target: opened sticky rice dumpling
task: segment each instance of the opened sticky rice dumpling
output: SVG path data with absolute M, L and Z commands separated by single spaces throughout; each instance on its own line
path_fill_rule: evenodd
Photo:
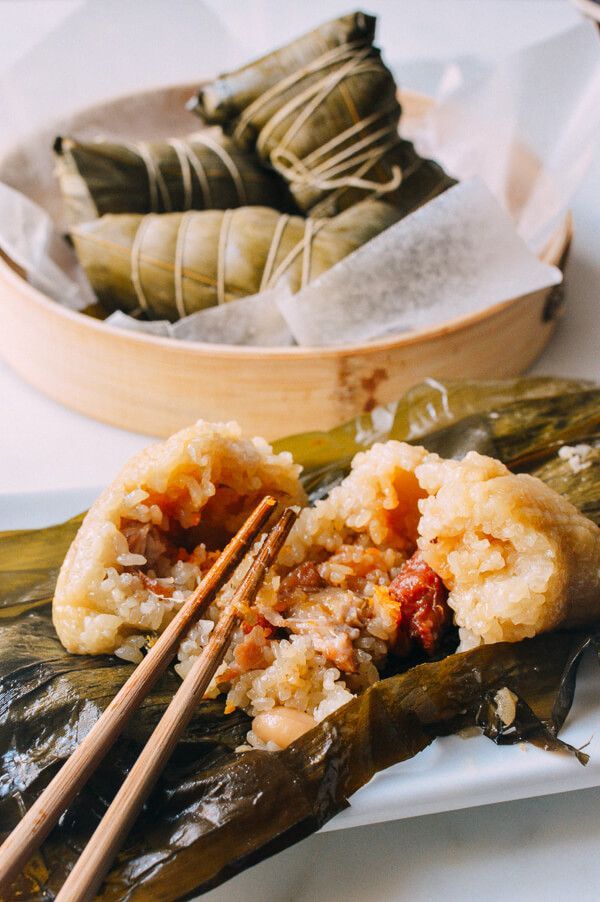
M 316 220 L 283 214 L 265 207 L 244 207 L 234 210 L 140 215 L 130 214 L 108 215 L 74 228 L 71 233 L 79 259 L 100 301 L 107 310 L 142 311 L 149 318 L 176 320 L 193 312 L 280 285 L 286 285 L 293 293 L 399 219 L 400 211 L 390 204 L 370 199 L 331 219 Z
M 269 749 L 281 748 L 376 681 L 382 668 L 414 651 L 428 657 L 438 652 L 452 621 L 458 626 L 463 646 L 517 640 L 560 627 L 578 626 L 598 619 L 600 611 L 600 529 L 536 477 L 511 474 L 502 463 L 471 451 L 462 461 L 445 460 L 423 448 L 389 440 L 355 456 L 349 475 L 323 499 L 303 509 L 253 606 L 248 609 L 208 693 L 226 693 L 226 710 L 243 707 L 253 719 L 248 744 Z M 274 456 L 264 442 L 245 443 L 234 428 L 199 424 L 136 458 L 92 508 L 66 559 L 57 586 L 53 615 L 60 638 L 70 650 L 81 652 L 113 651 L 130 660 L 139 660 L 148 637 L 161 631 L 210 565 L 213 552 L 235 528 L 261 493 L 274 492 L 287 504 L 302 500 L 297 471 L 288 455 Z M 233 588 L 226 586 L 181 643 L 177 670 L 183 678 L 206 643 Z
M 263 205 L 285 210 L 290 209 L 290 199 L 282 179 L 259 164 L 254 155 L 242 150 L 218 129 L 207 129 L 187 137 L 153 142 L 79 141 L 72 137 L 57 137 L 54 146 L 57 175 L 61 189 L 68 221 L 72 225 L 90 220 L 107 213 L 127 213 L 174 212 L 195 209 L 225 209 L 248 205 Z
M 244 439 L 237 424 L 211 424 L 201 421 L 133 457 L 90 509 L 65 559 L 58 580 L 53 605 L 53 619 L 59 637 L 68 650 L 77 653 L 107 653 L 122 650 L 122 656 L 132 658 L 149 636 L 162 631 L 230 539 L 262 497 L 271 493 L 285 506 L 304 502 L 304 494 L 298 479 L 299 469 L 287 453 L 275 455 L 264 439 Z
M 255 149 L 261 160 L 284 177 L 299 208 L 312 216 L 334 215 L 368 196 L 380 195 L 404 209 L 405 214 L 454 183 L 435 162 L 421 159 L 410 142 L 400 140 L 397 129 L 401 111 L 394 77 L 382 61 L 379 49 L 373 46 L 376 19 L 359 11 L 326 23 L 281 48 L 235 71 L 224 74 L 201 88 L 192 107 L 205 122 L 222 126 L 240 148 Z

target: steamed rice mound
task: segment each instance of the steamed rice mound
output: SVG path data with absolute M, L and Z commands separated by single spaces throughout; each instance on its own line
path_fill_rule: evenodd
M 285 505 L 306 503 L 299 479 L 299 470 L 288 453 L 275 455 L 264 439 L 244 439 L 236 423 L 212 424 L 202 421 L 135 455 L 90 509 L 66 557 L 59 576 L 53 604 L 53 623 L 64 646 L 73 653 L 116 653 L 131 661 L 141 660 L 141 649 L 149 635 L 161 632 L 197 585 L 220 551 L 264 495 L 273 494 Z

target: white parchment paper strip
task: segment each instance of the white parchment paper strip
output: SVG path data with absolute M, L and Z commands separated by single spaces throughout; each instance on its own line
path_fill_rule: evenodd
M 542 263 L 515 232 L 512 222 L 480 179 L 473 179 L 456 186 L 396 224 L 341 261 L 297 294 L 279 299 L 279 307 L 296 341 L 303 345 L 334 345 L 372 339 L 387 333 L 419 329 L 480 310 L 502 301 L 559 283 L 563 276 L 557 268 Z

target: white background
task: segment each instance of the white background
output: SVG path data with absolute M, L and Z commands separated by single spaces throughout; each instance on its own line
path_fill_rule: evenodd
M 212 902 L 274 900 L 349 902 L 356 900 L 528 900 L 597 899 L 600 873 L 597 850 L 599 789 L 346 830 L 313 837 L 207 896 Z M 276 0 L 172 0 L 160 3 L 149 0 L 0 0 L 0 149 L 45 118 L 51 118 L 102 97 L 163 83 L 198 79 L 237 64 L 350 7 L 350 0 Z M 456 56 L 493 58 L 553 34 L 579 21 L 577 13 L 563 0 L 373 0 L 364 7 L 380 15 L 378 40 L 404 86 L 431 91 L 436 70 L 423 60 L 434 58 L 440 65 Z M 59 407 L 22 383 L 0 361 L 0 494 L 104 485 L 118 466 L 149 439 L 102 425 Z M 600 378 L 598 340 L 600 321 L 600 160 L 598 156 L 573 202 L 575 237 L 567 275 L 567 313 L 535 372 Z M 576 60 L 557 60 L 557 66 L 576 66 Z M 551 102 L 540 84 L 540 104 Z

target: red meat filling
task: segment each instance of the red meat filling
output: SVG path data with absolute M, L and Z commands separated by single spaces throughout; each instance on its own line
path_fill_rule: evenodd
M 401 655 L 407 654 L 413 641 L 418 643 L 429 655 L 434 652 L 443 634 L 451 621 L 451 612 L 447 604 L 448 591 L 437 574 L 427 565 L 417 551 L 411 558 L 404 563 L 400 571 L 389 586 L 389 595 L 398 604 L 399 614 L 398 634 L 396 651 Z

